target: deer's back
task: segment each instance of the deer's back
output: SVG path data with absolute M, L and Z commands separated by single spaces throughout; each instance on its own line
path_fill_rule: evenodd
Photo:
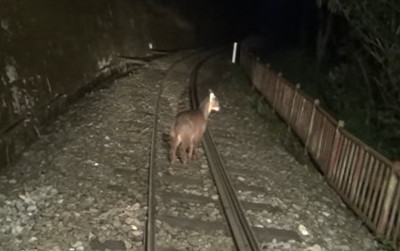
M 180 135 L 184 138 L 188 137 L 192 138 L 197 142 L 201 137 L 205 130 L 206 126 L 206 121 L 201 110 L 197 110 L 193 111 L 188 111 L 182 112 L 177 115 L 175 124 L 173 129 L 175 133 L 175 135 Z

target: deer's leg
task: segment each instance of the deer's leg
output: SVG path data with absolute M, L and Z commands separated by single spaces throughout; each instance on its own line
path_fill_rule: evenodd
M 187 163 L 187 152 L 189 145 L 188 139 L 183 139 L 181 144 L 180 147 L 180 156 L 181 160 L 184 165 Z
M 198 159 L 198 150 L 197 152 L 199 143 L 197 142 L 195 142 L 193 149 L 193 159 L 196 160 Z
M 189 162 L 192 162 L 193 161 L 193 157 L 196 146 L 196 142 L 193 136 L 192 137 L 190 141 L 189 150 L 188 156 Z
M 170 155 L 170 162 L 171 164 L 175 161 L 176 151 L 178 147 L 181 142 L 181 138 L 179 135 L 176 137 L 171 138 L 171 142 Z
M 192 160 L 194 148 L 194 146 L 192 142 L 189 147 L 189 152 L 188 156 L 189 162 L 192 162 L 193 158 Z
M 197 151 L 196 150 L 196 146 L 195 143 L 192 147 L 192 152 L 191 159 L 194 160 L 196 159 Z

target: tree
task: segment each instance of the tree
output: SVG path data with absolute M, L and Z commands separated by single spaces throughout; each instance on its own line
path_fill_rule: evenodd
M 379 1 L 361 0 L 317 0 L 318 6 L 326 6 L 328 10 L 335 11 L 344 16 L 349 24 L 350 28 L 352 52 L 348 57 L 354 57 L 359 65 L 361 74 L 363 74 L 365 88 L 369 88 L 371 94 L 370 99 L 372 114 L 376 128 L 382 132 L 387 132 L 383 136 L 388 142 L 394 144 L 389 147 L 398 158 L 400 154 L 398 143 L 400 139 L 400 1 L 396 0 L 383 0 Z M 322 49 L 317 47 L 317 52 Z
M 321 64 L 326 53 L 327 46 L 332 32 L 334 13 L 338 12 L 338 5 L 337 0 L 318 0 L 316 1 L 318 8 L 318 24 L 319 22 L 318 28 L 316 46 L 316 60 L 317 68 L 319 68 Z

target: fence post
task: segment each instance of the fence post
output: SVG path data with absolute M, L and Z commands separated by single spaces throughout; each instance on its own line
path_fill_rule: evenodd
M 344 121 L 340 120 L 339 120 L 336 127 L 334 140 L 329 163 L 328 169 L 328 173 L 327 177 L 328 181 L 330 179 L 338 160 L 337 158 L 338 152 L 338 146 L 340 137 L 340 133 L 339 129 L 344 127 Z
M 326 120 L 327 120 L 325 116 L 323 116 L 323 120 L 321 128 L 319 132 L 318 138 L 319 138 L 317 149 L 316 158 L 319 159 L 321 154 L 321 149 L 322 145 L 323 135 L 327 132 L 325 131 L 326 129 Z
M 379 220 L 377 228 L 377 234 L 380 238 L 385 236 L 385 232 L 389 217 L 390 211 L 390 210 L 395 193 L 400 191 L 396 191 L 396 186 L 398 182 L 399 176 L 398 178 L 398 173 L 400 170 L 400 162 L 397 161 L 393 163 L 393 165 L 389 182 L 387 188 L 380 217 Z M 386 237 L 390 236 L 387 232 Z
M 295 102 L 298 92 L 298 90 L 299 90 L 301 86 L 300 83 L 297 83 L 294 90 L 294 93 L 291 106 L 290 113 L 288 121 L 288 127 L 287 132 L 290 132 L 292 123 L 292 118 L 294 110 L 294 106 Z
M 258 75 L 256 79 L 257 79 L 259 83 L 258 82 L 258 86 L 257 84 L 258 89 L 262 95 L 263 96 L 265 96 L 264 86 L 266 85 L 265 80 L 265 68 L 264 66 L 260 61 L 257 66 L 258 66 L 258 71 L 257 73 Z
M 260 85 L 258 89 L 262 95 L 262 99 L 264 99 L 266 97 L 266 93 L 265 88 L 267 85 L 266 81 L 266 77 L 267 71 L 264 65 L 262 64 L 260 64 L 260 75 L 259 79 L 260 81 Z
M 276 82 L 275 83 L 275 87 L 273 99 L 272 106 L 272 112 L 275 112 L 276 101 L 278 93 L 278 91 L 279 81 L 282 75 L 282 74 L 280 71 L 277 76 Z
M 352 202 L 355 198 L 356 193 L 358 184 L 360 177 L 362 165 L 363 165 L 364 161 L 365 150 L 360 148 L 356 163 L 355 170 L 353 175 L 351 192 L 349 197 Z
M 314 121 L 315 114 L 316 108 L 319 104 L 321 102 L 317 99 L 315 100 L 314 101 L 312 111 L 311 117 L 307 133 L 306 138 L 306 140 L 304 150 L 304 155 L 308 154 L 307 153 L 307 149 L 310 142 L 311 133 L 313 129 Z

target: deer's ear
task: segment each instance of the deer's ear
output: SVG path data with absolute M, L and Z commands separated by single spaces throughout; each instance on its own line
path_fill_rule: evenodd
M 209 89 L 209 93 L 210 99 L 216 98 L 215 97 L 215 96 L 211 89 Z

